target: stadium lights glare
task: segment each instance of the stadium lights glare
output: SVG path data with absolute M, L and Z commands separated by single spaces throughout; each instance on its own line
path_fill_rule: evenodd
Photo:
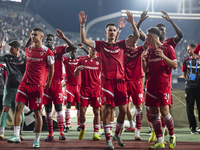
M 190 13 L 183 13 L 185 14 L 181 13 L 169 13 L 167 14 L 171 17 L 169 18 L 176 19 L 185 19 L 189 20 L 187 19 L 192 20 L 200 20 L 200 14 Z M 149 18 L 161 18 L 161 16 L 164 15 L 160 12 L 148 12 Z M 132 15 L 135 17 L 140 17 L 140 16 L 142 12 L 143 11 L 131 11 L 131 10 L 129 11 L 134 14 Z M 126 16 L 126 11 L 128 10 L 121 10 L 122 16 Z
M 127 10 L 121 10 L 121 11 L 107 15 L 96 18 L 88 23 L 86 26 L 86 36 L 88 31 L 89 31 L 90 27 L 99 22 L 111 19 L 118 17 L 125 17 L 127 16 L 126 13 Z M 169 15 L 171 19 L 177 19 L 194 20 L 200 20 L 200 14 L 192 13 L 168 13 L 168 15 Z M 163 15 L 161 12 L 148 12 L 148 14 L 146 14 L 150 17 L 148 18 L 159 18 L 161 19 Z M 142 12 L 143 11 L 135 11 L 131 10 L 129 11 L 134 14 L 132 15 L 135 17 L 140 17 L 140 16 Z

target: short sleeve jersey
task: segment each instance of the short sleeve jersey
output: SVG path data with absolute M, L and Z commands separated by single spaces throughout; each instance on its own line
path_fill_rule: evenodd
M 160 57 L 155 55 L 155 48 L 151 48 L 150 50 L 149 48 L 149 54 L 147 59 L 149 71 L 148 74 L 147 84 L 150 83 L 155 85 L 159 85 L 161 88 L 165 86 L 167 86 L 171 87 L 171 78 L 172 68 L 168 66 L 164 60 Z M 174 61 L 177 61 L 173 47 L 167 44 L 164 44 L 158 47 L 159 48 L 163 51 L 164 55 L 168 57 L 170 59 Z
M 83 65 L 84 67 L 84 68 L 81 72 L 81 88 L 84 88 L 91 91 L 95 89 L 100 86 L 100 62 L 98 57 L 97 57 L 93 59 L 92 59 L 87 56 L 83 56 L 80 60 L 79 59 L 78 66 Z
M 54 55 L 52 51 L 45 46 L 43 44 L 41 48 L 35 49 L 32 45 L 26 48 L 25 47 L 25 52 L 27 60 L 26 70 L 24 76 L 22 80 L 22 82 L 24 82 L 28 84 L 38 85 L 45 86 L 47 79 L 48 71 L 47 73 L 48 67 L 48 65 L 52 65 L 53 64 L 55 60 L 54 59 Z
M 200 42 L 195 48 L 193 51 L 196 55 L 200 56 Z
M 126 50 L 126 41 L 124 40 L 117 42 L 113 44 L 109 44 L 103 41 L 94 41 L 94 48 L 98 51 L 101 64 L 101 68 L 102 74 L 103 77 L 109 79 L 124 79 L 125 77 L 125 73 L 124 75 L 125 70 L 124 65 L 124 53 Z
M 175 43 L 174 38 L 175 37 L 170 37 L 172 38 L 169 38 L 162 42 L 164 44 L 166 44 L 171 45 L 175 50 L 175 48 L 177 45 L 177 43 Z
M 144 49 L 142 46 L 137 47 L 134 51 L 133 51 L 129 53 L 128 50 L 125 54 L 125 77 L 126 81 L 132 80 L 133 81 L 137 80 L 143 77 L 144 77 L 144 73 L 142 67 L 141 53 L 145 50 Z
M 7 78 L 6 87 L 14 88 L 18 88 L 19 85 L 21 81 L 25 71 L 26 65 L 26 59 L 24 55 L 21 55 L 18 57 L 13 56 L 9 54 L 7 54 L 3 56 L 0 56 L 0 62 L 5 62 L 6 66 L 7 74 Z
M 63 61 L 65 68 L 66 74 L 65 78 L 65 82 L 68 84 L 75 85 L 81 84 L 81 75 L 80 73 L 78 77 L 76 77 L 74 75 L 74 71 L 78 65 L 78 60 L 79 62 L 80 57 L 75 58 L 77 59 L 72 59 L 65 57 L 63 57 Z
M 58 80 L 62 80 L 63 79 L 62 74 L 63 74 L 62 67 L 62 57 L 65 52 L 66 54 L 66 46 L 57 46 L 59 47 L 54 47 L 54 49 L 52 51 L 54 54 L 55 61 L 54 66 L 54 74 L 52 82 L 54 82 Z

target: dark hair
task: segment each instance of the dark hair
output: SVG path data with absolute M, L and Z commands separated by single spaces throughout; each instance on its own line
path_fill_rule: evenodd
M 148 31 L 146 32 L 151 33 L 157 35 L 159 38 L 160 36 L 160 30 L 156 27 L 152 27 L 146 30 Z
M 159 27 L 157 28 L 164 26 L 162 27 L 166 27 L 164 24 L 160 23 L 155 26 L 157 27 Z
M 50 36 L 54 38 L 54 35 L 52 34 L 48 34 L 44 37 L 50 37 Z
M 34 28 L 31 30 L 36 31 L 43 33 L 44 34 L 45 33 L 43 29 L 39 27 Z
M 117 28 L 116 24 L 114 23 L 108 23 L 107 25 L 106 23 L 105 29 L 109 26 L 115 26 Z
M 20 48 L 20 42 L 16 40 L 14 41 L 12 41 L 8 43 L 9 46 L 13 46 L 15 48 Z
M 193 50 L 196 46 L 195 44 L 194 44 L 189 44 L 190 48 L 191 46 Z

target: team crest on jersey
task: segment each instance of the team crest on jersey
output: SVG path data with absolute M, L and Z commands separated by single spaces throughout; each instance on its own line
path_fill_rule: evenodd
M 96 62 L 96 65 L 99 65 L 99 62 Z
M 106 97 L 103 97 L 103 100 L 106 101 Z
M 40 52 L 41 57 L 44 53 L 42 52 Z
M 41 102 L 41 98 L 36 98 L 35 104 L 36 102 L 37 106 L 38 108 Z
M 58 50 L 53 50 L 54 55 L 57 51 Z
M 84 61 L 87 62 L 87 60 Z
M 31 51 L 31 49 L 29 49 L 26 51 L 30 53 Z

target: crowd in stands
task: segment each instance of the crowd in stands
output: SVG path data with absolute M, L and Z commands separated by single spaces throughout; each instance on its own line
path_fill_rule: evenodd
M 45 29 L 46 33 L 50 33 L 55 35 L 55 29 L 48 24 L 44 19 L 28 10 L 29 11 L 24 11 L 24 8 L 22 8 L 10 5 L 5 5 L 7 6 L 0 6 L 0 39 L 4 38 L 5 36 L 6 40 L 7 43 L 13 40 L 19 40 L 22 46 L 25 45 L 30 33 L 30 29 L 34 27 L 39 26 Z M 181 69 L 182 67 L 183 62 L 188 56 L 186 52 L 187 46 L 192 43 L 197 44 L 200 42 L 199 38 L 196 33 L 200 33 L 200 29 L 189 31 L 187 30 L 187 26 L 186 22 L 181 20 L 182 22 L 177 25 L 182 29 L 184 35 L 183 39 L 177 46 L 175 50 L 178 61 L 178 66 L 176 70 L 173 70 L 173 74 L 181 75 L 182 73 Z M 105 36 L 102 31 L 104 27 L 105 23 L 101 21 L 101 23 L 96 24 L 89 29 L 88 35 L 91 39 L 98 40 L 104 40 Z M 80 42 L 80 34 L 78 33 L 68 32 L 64 32 L 67 38 L 71 41 L 76 45 Z M 123 29 L 123 30 L 120 35 L 119 40 L 124 39 L 130 34 L 130 28 L 127 24 L 127 27 Z M 55 36 L 55 46 L 60 45 L 65 45 L 65 42 L 61 40 Z M 9 53 L 8 49 L 8 45 L 6 45 L 5 50 L 0 50 L 0 55 L 4 54 Z M 79 49 L 78 49 L 77 53 L 79 57 L 85 55 L 85 52 Z M 166 32 L 168 37 L 169 34 L 169 37 L 174 34 L 174 30 L 170 30 Z M 151 21 L 153 26 L 161 20 L 157 20 L 153 21 Z M 117 19 L 110 20 L 117 23 L 119 18 L 115 18 Z M 166 24 L 167 29 L 171 29 L 170 24 Z M 138 44 L 136 45 L 142 45 L 142 41 L 138 40 Z M 146 33 L 145 29 L 146 30 L 144 26 L 142 26 L 142 30 L 143 28 Z M 192 24 L 196 25 L 195 20 Z M 67 53 L 66 56 L 68 56 Z

